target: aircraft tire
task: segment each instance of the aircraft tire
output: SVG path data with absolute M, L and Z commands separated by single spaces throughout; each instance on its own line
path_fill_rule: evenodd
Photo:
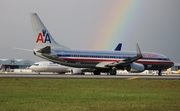
M 161 70 L 159 70 L 158 75 L 161 76 L 162 76 Z
M 85 75 L 84 71 L 83 73 L 82 71 L 81 75 Z
M 94 70 L 93 74 L 94 72 L 94 75 L 100 75 L 100 71 L 98 70 Z
M 112 69 L 111 71 L 110 69 L 110 75 L 116 75 L 116 69 Z

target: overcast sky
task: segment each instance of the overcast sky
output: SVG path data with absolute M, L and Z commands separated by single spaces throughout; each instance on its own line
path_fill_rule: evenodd
M 0 58 L 21 59 L 28 59 L 35 62 L 43 60 L 37 57 L 31 52 L 22 51 L 13 49 L 10 47 L 16 47 L 28 49 L 33 49 L 35 46 L 31 23 L 29 13 L 33 12 L 37 13 L 40 18 L 43 22 L 48 30 L 56 41 L 61 44 L 71 48 L 82 49 L 112 50 L 119 42 L 123 43 L 122 50 L 127 51 L 135 51 L 135 43 L 138 43 L 142 51 L 160 53 L 169 57 L 172 61 L 180 63 L 180 0 L 14 0 L 1 0 L 0 3 L 0 52 Z

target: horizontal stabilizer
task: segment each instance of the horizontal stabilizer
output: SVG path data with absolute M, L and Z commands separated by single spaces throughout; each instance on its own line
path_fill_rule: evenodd
M 43 48 L 37 51 L 37 52 L 42 53 L 50 53 L 51 51 L 51 47 L 49 46 L 47 46 Z
M 28 49 L 21 48 L 11 47 L 14 49 L 26 51 L 31 51 L 32 52 L 34 50 Z

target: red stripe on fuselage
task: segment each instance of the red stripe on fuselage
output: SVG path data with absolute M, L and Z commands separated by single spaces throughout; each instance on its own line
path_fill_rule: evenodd
M 145 64 L 149 65 L 147 64 L 154 64 L 152 65 L 156 64 L 158 65 L 159 64 L 164 64 L 173 65 L 175 63 L 168 61 L 170 62 L 162 61 L 143 61 L 139 60 L 135 62 L 143 64 L 145 65 Z

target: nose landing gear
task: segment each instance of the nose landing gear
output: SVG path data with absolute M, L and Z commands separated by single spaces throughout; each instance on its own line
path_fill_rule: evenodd
M 162 76 L 161 70 L 159 70 L 158 75 L 161 76 Z

